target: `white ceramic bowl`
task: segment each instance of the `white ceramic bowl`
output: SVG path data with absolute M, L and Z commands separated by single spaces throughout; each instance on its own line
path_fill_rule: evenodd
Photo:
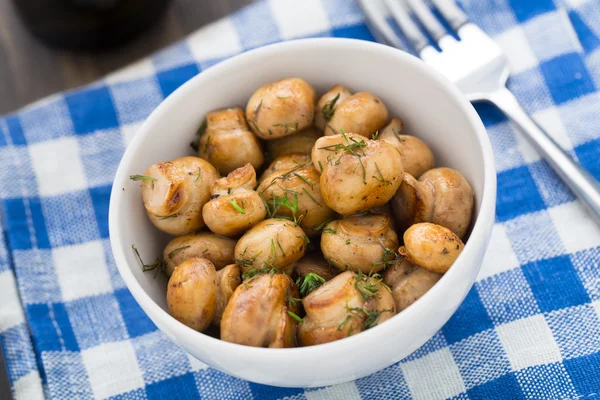
M 322 386 L 349 381 L 371 374 L 396 362 L 413 352 L 435 334 L 456 310 L 473 284 L 482 262 L 494 222 L 496 182 L 491 146 L 481 121 L 471 105 L 450 82 L 416 58 L 393 48 L 368 42 L 345 39 L 306 39 L 263 47 L 229 59 L 196 76 L 167 98 L 148 118 L 127 149 L 117 172 L 111 196 L 109 221 L 111 244 L 119 271 L 131 293 L 153 322 L 173 341 L 192 355 L 212 367 L 237 377 L 264 384 L 292 387 Z M 143 273 L 130 247 L 135 243 L 145 260 L 152 261 L 160 254 L 169 238 L 152 226 L 145 214 L 138 182 L 131 182 L 128 175 L 143 173 L 150 164 L 192 154 L 189 144 L 207 112 L 235 105 L 244 107 L 251 94 L 260 86 L 279 79 L 294 76 L 307 80 L 321 93 L 338 83 L 357 91 L 371 91 L 383 100 L 392 115 L 405 121 L 406 131 L 417 135 L 430 145 L 437 158 L 437 165 L 452 167 L 464 174 L 474 189 L 476 203 L 475 224 L 463 252 L 449 271 L 426 295 L 394 318 L 370 330 L 336 342 L 304 348 L 282 349 L 253 348 L 221 341 L 188 328 L 167 314 L 165 278 L 153 279 L 154 273 Z

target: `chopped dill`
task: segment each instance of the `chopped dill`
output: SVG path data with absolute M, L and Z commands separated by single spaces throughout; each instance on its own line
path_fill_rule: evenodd
M 299 289 L 302 296 L 305 297 L 313 291 L 318 288 L 326 282 L 324 278 L 317 274 L 312 272 L 311 272 L 302 277 L 298 277 L 296 283 Z
M 246 214 L 245 210 L 239 204 L 238 206 L 237 200 L 238 199 L 234 198 L 229 202 L 234 209 L 239 213 L 242 214 Z
M 321 111 L 323 116 L 326 121 L 330 121 L 333 116 L 335 112 L 335 105 L 338 100 L 340 96 L 339 92 L 332 100 L 328 102 L 322 107 Z

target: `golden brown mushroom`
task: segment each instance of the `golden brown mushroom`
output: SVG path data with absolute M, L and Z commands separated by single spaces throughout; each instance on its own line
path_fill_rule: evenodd
M 161 162 L 151 165 L 142 177 L 132 176 L 132 179 L 142 179 L 142 197 L 150 221 L 159 229 L 173 235 L 181 235 L 195 231 L 203 227 L 204 223 L 201 210 L 210 197 L 210 187 L 218 177 L 218 173 L 214 167 L 203 159 L 196 157 L 183 157 L 166 162 Z
M 332 118 L 337 107 L 339 105 L 351 95 L 350 91 L 341 85 L 336 85 L 322 96 L 317 103 L 317 109 L 315 113 L 315 126 L 322 131 L 325 131 L 327 124 Z
M 366 211 L 373 207 L 384 205 L 392 198 L 400 185 L 403 177 L 403 169 L 399 153 L 387 142 L 363 138 L 359 140 L 344 137 L 344 142 L 336 145 L 320 148 L 331 152 L 332 157 L 328 157 L 320 178 L 321 190 L 324 201 L 331 209 L 343 215 L 351 215 Z M 317 147 L 321 139 L 316 142 Z
M 200 157 L 206 160 L 218 169 L 221 174 L 226 174 L 249 163 L 256 169 L 260 168 L 265 160 L 261 144 L 256 137 L 249 129 L 241 108 L 237 107 L 229 109 L 215 111 L 207 114 L 206 119 L 206 129 L 199 139 L 198 148 Z
M 257 190 L 263 197 L 275 215 L 298 220 L 300 226 L 308 236 L 316 236 L 318 232 L 314 230 L 336 214 L 324 203 L 321 193 L 320 174 L 311 164 L 297 164 L 292 168 L 283 168 L 271 174 L 262 181 Z
M 259 183 L 261 183 L 268 177 L 272 174 L 285 172 L 295 168 L 301 165 L 310 164 L 310 156 L 305 154 L 297 153 L 292 153 L 280 156 L 273 160 L 273 161 L 269 166 L 263 173 L 260 178 Z
M 246 165 L 231 172 L 227 177 L 218 180 L 211 186 L 211 200 L 204 205 L 202 212 L 205 222 L 209 229 L 215 233 L 226 236 L 238 236 L 265 218 L 267 212 L 264 203 L 257 192 L 253 190 L 256 185 L 256 174 L 254 169 L 250 164 Z
M 212 322 L 215 314 L 217 302 L 217 274 L 213 264 L 209 260 L 202 258 L 192 258 L 185 261 L 176 267 L 168 283 L 167 292 L 167 304 L 169 314 L 187 326 L 201 332 L 205 330 Z
M 255 134 L 262 139 L 269 140 L 295 134 L 311 126 L 314 118 L 314 108 L 316 100 L 316 93 L 310 84 L 299 78 L 287 78 L 261 87 L 249 99 L 246 109 L 246 115 L 249 124 Z
M 399 263 L 391 265 L 387 268 L 383 274 L 383 280 L 386 285 L 391 288 L 396 307 L 397 313 L 405 309 L 421 297 L 438 282 L 442 275 L 419 267 L 404 259 Z
M 391 204 L 399 229 L 405 230 L 412 224 L 422 222 L 430 222 L 447 227 L 461 238 L 465 237 L 471 222 L 474 199 L 472 189 L 467 180 L 458 172 L 449 168 L 436 168 L 426 172 L 417 181 L 406 173 L 401 186 L 392 199 Z
M 324 256 L 332 266 L 342 271 L 347 270 L 365 273 L 377 272 L 385 268 L 396 256 L 395 250 L 398 246 L 398 237 L 391 227 L 389 217 L 382 215 L 367 214 L 365 215 L 348 217 L 328 223 L 323 229 L 321 240 L 321 249 Z
M 403 234 L 404 246 L 399 249 L 399 253 L 404 256 L 410 262 L 430 271 L 442 274 L 447 272 L 464 248 L 464 244 L 458 236 L 449 229 L 440 225 L 429 223 L 420 223 L 412 226 Z
M 284 270 L 304 256 L 307 245 L 306 237 L 302 229 L 291 221 L 283 219 L 272 218 L 260 222 L 244 234 L 237 243 L 235 249 L 235 261 L 241 268 L 243 272 L 253 269 L 274 269 Z
M 378 134 L 378 139 L 385 141 L 395 147 L 401 156 L 403 168 L 405 172 L 411 174 L 413 177 L 418 178 L 427 171 L 434 168 L 435 162 L 434 156 L 427 144 L 417 137 L 405 134 L 401 134 L 403 126 L 400 119 L 395 118 Z
M 388 110 L 381 100 L 371 93 L 365 92 L 361 92 L 355 94 L 336 104 L 335 110 L 324 131 L 325 135 L 332 135 L 351 132 L 370 138 L 380 129 L 383 128 L 388 118 Z
M 163 252 L 163 260 L 165 264 L 165 272 L 167 276 L 171 276 L 175 267 L 187 259 L 200 257 L 205 258 L 212 262 L 217 270 L 224 268 L 225 266 L 234 262 L 234 251 L 236 240 L 224 237 L 208 232 L 198 232 L 200 233 L 189 234 L 177 237 L 173 239 L 168 243 Z
M 217 300 L 215 314 L 211 324 L 219 327 L 222 319 L 223 313 L 229 301 L 235 290 L 241 284 L 241 273 L 237 264 L 231 264 L 217 272 Z
M 321 173 L 328 162 L 333 162 L 337 161 L 335 154 L 335 149 L 341 145 L 346 145 L 350 141 L 355 141 L 359 142 L 364 139 L 361 135 L 350 133 L 345 133 L 345 135 L 324 136 L 318 139 L 317 140 L 311 152 L 311 159 L 314 167 Z
M 284 274 L 278 273 L 274 274 L 266 273 L 252 277 L 236 288 L 225 309 L 221 322 L 221 339 L 225 341 L 254 347 L 287 348 L 296 346 L 296 334 L 298 306 L 297 304 L 298 292 L 293 282 Z
M 350 271 L 346 271 L 327 282 L 304 298 L 302 302 L 307 315 L 298 326 L 298 340 L 300 345 L 305 346 L 326 343 L 344 338 L 371 328 L 393 317 L 396 313 L 394 301 L 388 289 L 379 279 L 360 276 Z

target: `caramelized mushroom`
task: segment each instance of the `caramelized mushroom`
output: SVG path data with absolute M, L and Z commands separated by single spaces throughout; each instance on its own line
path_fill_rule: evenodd
M 211 200 L 203 208 L 202 213 L 207 226 L 212 231 L 223 236 L 238 236 L 265 218 L 267 212 L 263 202 L 258 193 L 253 190 L 256 185 L 256 174 L 254 169 L 250 164 L 246 165 L 231 172 L 227 177 L 218 180 L 211 186 Z
M 360 92 L 349 97 L 336 105 L 333 115 L 329 121 L 327 127 L 323 132 L 327 135 L 332 135 L 350 132 L 358 134 L 371 139 L 373 134 L 384 126 L 388 118 L 388 110 L 381 100 L 371 93 L 364 92 Z
M 300 226 L 309 237 L 319 234 L 315 229 L 334 216 L 334 212 L 324 203 L 321 193 L 320 176 L 319 172 L 310 164 L 295 164 L 294 168 L 282 168 L 271 174 L 261 182 L 257 190 L 277 216 L 281 216 L 299 220 Z
M 391 288 L 396 307 L 397 313 L 405 309 L 421 297 L 438 282 L 442 275 L 419 267 L 404 259 L 400 263 L 389 266 L 383 274 L 384 283 Z
M 399 249 L 399 253 L 404 256 L 408 261 L 430 271 L 442 274 L 446 272 L 452 265 L 463 249 L 464 245 L 460 238 L 450 230 L 442 226 L 430 223 L 420 223 L 412 226 L 403 234 L 404 246 Z
M 336 85 L 322 96 L 317 103 L 317 109 L 315 115 L 315 126 L 322 131 L 325 131 L 327 124 L 332 118 L 338 105 L 339 105 L 351 95 L 350 91 L 341 85 Z
M 142 196 L 149 219 L 158 229 L 173 235 L 181 235 L 195 231 L 203 227 L 204 223 L 201 211 L 203 206 L 210 198 L 210 187 L 218 177 L 218 173 L 214 167 L 203 159 L 195 157 L 183 157 L 170 161 L 153 164 L 144 174 L 142 184 Z
M 305 346 L 326 343 L 344 338 L 371 328 L 393 317 L 396 313 L 394 301 L 388 289 L 380 280 L 363 276 L 359 276 L 350 271 L 346 271 L 327 282 L 304 298 L 302 302 L 307 315 L 298 326 L 298 340 L 300 345 Z
M 292 153 L 277 157 L 269 166 L 263 173 L 260 178 L 259 183 L 261 183 L 268 177 L 272 174 L 285 172 L 295 168 L 299 166 L 299 165 L 310 164 L 310 156 L 305 154 L 297 153 Z
M 184 261 L 191 258 L 205 258 L 212 262 L 218 271 L 227 265 L 234 262 L 234 250 L 236 241 L 232 239 L 223 237 L 209 232 L 200 232 L 177 237 L 173 239 L 168 243 L 163 252 L 163 260 L 165 264 L 165 272 L 167 276 L 171 276 L 175 267 Z
M 231 264 L 217 272 L 217 300 L 215 313 L 212 324 L 219 327 L 222 319 L 223 313 L 229 301 L 235 290 L 241 284 L 241 275 L 239 267 L 235 264 Z
M 253 269 L 273 268 L 283 270 L 287 268 L 298 260 L 303 257 L 307 246 L 306 237 L 301 228 L 289 220 L 272 218 L 262 221 L 245 233 L 239 240 L 235 248 L 235 261 L 241 268 L 243 272 Z
M 278 273 L 274 274 L 266 273 L 252 277 L 237 287 L 225 308 L 221 322 L 221 339 L 225 341 L 249 346 L 260 347 L 278 348 L 295 347 L 296 343 L 296 334 L 298 306 L 295 300 L 298 296 L 298 291 L 291 279 L 284 274 Z
M 267 141 L 266 144 L 267 150 L 270 156 L 275 159 L 281 156 L 296 153 L 310 155 L 315 142 L 319 137 L 323 136 L 323 132 L 314 127 L 310 127 L 300 132 L 289 136 L 287 136 L 277 139 Z
M 398 245 L 398 237 L 391 227 L 389 217 L 382 215 L 364 215 L 343 218 L 331 222 L 325 226 L 321 239 L 321 249 L 324 256 L 332 266 L 342 271 L 348 270 L 365 273 L 377 272 L 385 268 L 396 256 L 395 250 Z
M 256 169 L 260 168 L 264 161 L 262 146 L 256 137 L 249 129 L 241 108 L 237 107 L 208 113 L 206 117 L 206 130 L 201 136 L 198 145 L 199 156 L 206 160 L 218 169 L 221 174 L 226 174 L 249 163 Z
M 192 258 L 185 261 L 176 267 L 168 283 L 167 294 L 167 304 L 169 314 L 184 324 L 191 328 L 201 332 L 205 330 L 211 323 L 215 314 L 217 302 L 217 274 L 213 264 L 209 260 L 202 258 Z
M 350 137 L 344 138 L 344 142 L 336 145 L 320 148 L 330 151 L 332 155 L 325 164 L 320 178 L 321 190 L 324 201 L 331 209 L 343 215 L 351 215 L 366 211 L 373 207 L 384 205 L 392 198 L 400 185 L 403 177 L 403 169 L 399 153 L 392 146 L 385 142 L 363 138 L 359 141 Z M 316 142 L 317 147 L 321 139 Z
M 253 131 L 260 138 L 270 140 L 295 134 L 311 126 L 314 118 L 314 107 L 316 100 L 316 93 L 310 84 L 299 78 L 288 78 L 261 87 L 250 97 L 246 109 L 246 116 Z

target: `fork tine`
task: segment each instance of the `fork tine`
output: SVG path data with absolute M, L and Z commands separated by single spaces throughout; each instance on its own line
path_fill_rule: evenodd
M 367 24 L 371 33 L 375 36 L 376 40 L 397 48 L 402 48 L 402 44 L 396 34 L 386 20 L 386 14 L 385 5 L 383 4 L 383 0 L 358 0 L 359 5 L 363 11 L 367 18 Z
M 431 11 L 423 0 L 407 0 L 408 3 L 415 15 L 432 38 L 442 49 L 456 42 L 454 38 L 450 36 L 446 30 Z
M 443 17 L 448 23 L 452 29 L 456 32 L 464 25 L 469 22 L 469 18 L 458 6 L 454 0 L 432 0 L 433 3 Z
M 384 0 L 384 1 L 397 24 L 417 54 L 419 54 L 428 48 L 433 49 L 429 44 L 427 37 L 422 33 L 418 26 L 414 23 L 405 7 L 396 0 Z

